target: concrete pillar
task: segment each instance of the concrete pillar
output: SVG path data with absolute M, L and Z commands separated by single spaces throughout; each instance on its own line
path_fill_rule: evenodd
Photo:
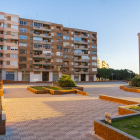
M 94 79 L 92 80 L 96 81 L 96 75 L 93 76 Z
M 89 81 L 89 76 L 90 75 L 86 74 L 86 81 Z
M 62 76 L 62 72 L 59 72 L 59 80 Z
M 81 74 L 79 74 L 79 81 L 81 81 Z
M 18 72 L 18 81 L 22 81 L 22 72 Z
M 34 72 L 30 72 L 30 82 L 34 82 Z
M 2 69 L 2 80 L 6 80 L 6 70 L 4 69 Z
M 71 78 L 74 82 L 74 74 L 71 74 Z
M 18 71 L 16 69 L 14 72 L 14 81 L 18 81 Z
M 49 81 L 52 82 L 53 80 L 53 72 L 49 72 Z
M 39 81 L 42 81 L 42 72 L 40 72 L 40 76 Z

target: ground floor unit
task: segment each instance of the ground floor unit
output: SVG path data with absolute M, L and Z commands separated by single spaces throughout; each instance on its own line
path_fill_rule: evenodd
M 43 72 L 37 71 L 33 72 L 25 71 L 20 71 L 20 72 L 17 70 L 8 70 L 2 69 L 0 75 L 1 73 L 2 80 L 20 81 L 28 81 L 32 82 L 41 81 L 48 81 L 52 82 L 53 81 L 58 81 L 59 78 L 63 75 L 62 72 Z M 70 75 L 72 80 L 77 81 L 96 81 L 96 75 L 83 74 L 79 74 L 73 75 L 75 74 L 68 74 Z

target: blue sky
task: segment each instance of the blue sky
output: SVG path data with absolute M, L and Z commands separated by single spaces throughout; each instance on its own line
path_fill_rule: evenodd
M 1 6 L 0 11 L 13 14 L 17 14 L 22 18 L 26 18 L 31 19 L 31 8 L 32 10 L 32 15 L 33 19 L 37 19 L 37 12 L 38 14 L 38 20 L 41 20 L 56 23 L 62 24 L 66 27 L 76 28 L 94 31 L 97 32 L 98 52 L 98 57 L 108 62 L 110 67 L 116 69 L 128 69 L 132 70 L 138 74 L 139 61 L 138 46 L 138 37 L 137 35 L 140 30 L 140 0 L 81 0 L 21 0 L 6 0 L 1 2 Z

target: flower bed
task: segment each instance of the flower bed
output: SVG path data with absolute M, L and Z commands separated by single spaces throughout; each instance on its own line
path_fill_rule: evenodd
M 140 87 L 128 86 L 120 86 L 120 89 L 123 89 L 124 91 L 135 92 L 140 93 Z

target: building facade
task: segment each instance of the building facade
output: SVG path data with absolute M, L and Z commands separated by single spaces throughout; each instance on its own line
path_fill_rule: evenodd
M 43 21 L 20 18 L 18 15 L 8 14 L 0 12 L 0 75 L 3 80 L 22 81 L 28 81 L 32 82 L 39 81 L 56 81 L 64 74 L 69 74 L 74 81 L 95 81 L 97 72 L 97 33 L 95 32 L 85 30 L 63 27 L 63 24 L 57 24 Z
M 109 64 L 105 61 L 104 61 L 99 58 L 97 58 L 97 67 L 100 68 L 104 68 L 108 69 L 109 68 Z

